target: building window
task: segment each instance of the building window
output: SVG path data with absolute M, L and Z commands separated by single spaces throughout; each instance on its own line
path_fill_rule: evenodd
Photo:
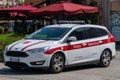
M 0 0 L 0 4 L 3 4 L 2 0 Z

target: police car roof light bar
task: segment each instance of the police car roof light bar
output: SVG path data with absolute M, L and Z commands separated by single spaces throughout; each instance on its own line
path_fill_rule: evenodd
M 62 21 L 58 21 L 58 24 L 85 24 L 85 21 L 72 21 L 60 20 Z

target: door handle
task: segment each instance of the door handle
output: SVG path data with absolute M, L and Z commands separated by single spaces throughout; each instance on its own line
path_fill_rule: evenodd
M 82 43 L 82 46 L 86 46 L 88 44 L 86 43 Z
M 102 41 L 97 42 L 100 44 L 101 44 L 104 42 Z

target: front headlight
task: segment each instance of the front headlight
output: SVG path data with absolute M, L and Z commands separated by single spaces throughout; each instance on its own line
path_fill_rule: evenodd
M 7 52 L 8 50 L 8 46 L 5 46 L 4 52 Z
M 29 50 L 26 51 L 26 53 L 40 53 L 45 51 L 49 49 L 48 45 L 47 47 L 36 48 Z

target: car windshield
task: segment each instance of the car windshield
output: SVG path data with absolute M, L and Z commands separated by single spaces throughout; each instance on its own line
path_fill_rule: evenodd
M 42 28 L 39 30 L 33 33 L 29 36 L 25 39 L 34 39 L 47 40 L 58 40 L 62 38 L 71 28 L 63 27 L 45 27 L 43 28 Z

